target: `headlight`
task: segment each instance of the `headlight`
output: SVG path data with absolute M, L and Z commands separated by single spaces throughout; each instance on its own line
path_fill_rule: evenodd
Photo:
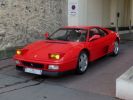
M 60 54 L 50 54 L 50 56 L 49 54 L 50 58 L 58 60 L 62 57 L 61 56 Z
M 50 70 L 59 70 L 59 66 L 57 65 L 49 65 L 48 68 Z
M 19 49 L 17 50 L 16 51 L 17 56 L 18 55 L 22 55 L 26 53 L 28 50 L 29 49 L 20 49 L 22 50 Z
M 16 50 L 16 54 L 19 55 L 23 54 L 22 53 L 22 51 L 20 50 Z

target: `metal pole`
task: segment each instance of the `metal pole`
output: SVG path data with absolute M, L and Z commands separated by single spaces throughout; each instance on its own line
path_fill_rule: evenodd
M 121 13 L 117 12 L 116 17 L 117 17 L 116 26 L 116 32 L 119 32 L 119 20 L 120 14 Z

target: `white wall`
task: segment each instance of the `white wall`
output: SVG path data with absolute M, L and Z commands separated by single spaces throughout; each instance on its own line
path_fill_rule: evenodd
M 103 21 L 102 25 L 105 27 L 109 27 L 111 24 L 111 19 L 110 21 L 111 12 L 110 14 L 111 8 L 111 0 L 103 0 Z
M 78 25 L 94 25 L 105 26 L 109 26 L 110 24 L 110 0 L 68 0 L 68 9 L 70 8 L 69 5 L 74 2 L 74 3 L 78 3 L 78 10 L 76 15 L 74 16 L 69 14 L 69 10 L 68 13 L 68 24 L 69 26 Z
M 71 4 L 77 3 L 79 7 L 79 0 L 68 0 L 68 25 L 71 26 L 75 25 L 79 25 L 79 12 L 78 10 L 76 15 L 72 15 L 70 14 L 71 12 Z M 77 10 L 79 9 L 78 7 Z
M 116 26 L 117 16 L 116 18 L 116 13 L 119 12 L 120 14 L 119 21 L 119 25 L 120 27 L 124 27 L 129 25 L 130 17 L 130 12 L 131 14 L 130 9 L 130 0 L 111 0 L 111 12 L 110 13 L 111 17 L 110 15 L 111 22 L 114 22 L 114 26 Z M 133 18 L 132 16 L 131 18 Z M 133 6 L 133 3 L 132 4 Z M 133 7 L 132 8 L 133 10 Z
M 131 0 L 131 25 L 133 25 L 133 0 Z
M 89 0 L 68 0 L 68 24 L 69 26 L 82 25 L 87 25 L 87 9 L 88 11 L 87 7 L 87 3 L 88 5 L 87 1 Z M 73 11 L 77 13 L 73 15 L 72 13 L 71 15 L 71 10 L 72 12 L 71 7 L 72 4 L 74 4 L 78 7 L 76 8 L 77 10 Z
M 111 22 L 110 20 L 111 12 L 110 14 L 111 7 L 111 3 L 110 5 L 111 1 L 112 0 L 88 0 L 88 20 L 87 18 L 88 22 L 88 25 L 97 25 L 107 27 L 109 27 Z
M 103 0 L 68 0 L 68 9 L 69 10 L 69 7 L 70 9 L 69 5 L 74 2 L 74 3 L 78 3 L 78 10 L 76 15 L 74 15 L 76 16 L 70 15 L 69 11 L 68 12 L 68 25 L 102 25 L 102 3 L 101 1 Z
M 68 13 L 68 25 L 96 25 L 100 26 L 109 27 L 111 26 L 111 22 L 114 23 L 113 27 L 117 26 L 116 25 L 117 18 L 116 16 L 117 12 L 120 12 L 119 25 L 120 26 L 127 26 L 129 18 L 128 16 L 129 16 L 127 12 L 128 8 L 127 10 L 128 4 L 126 7 L 125 1 L 128 2 L 125 0 L 68 0 L 68 5 L 73 2 L 78 3 L 78 7 L 77 14 L 75 16 L 71 15 Z M 133 19 L 133 12 L 132 14 L 132 21 Z M 132 6 L 133 4 L 133 0 L 132 1 Z M 133 5 L 132 8 L 133 10 Z
M 115 24 L 111 26 L 114 26 L 112 27 L 116 26 L 116 19 L 117 7 L 117 0 L 111 0 L 111 4 L 109 5 L 111 5 L 110 10 L 110 22 L 113 23 Z
M 88 17 L 88 13 L 87 12 L 89 11 L 88 6 L 88 0 L 79 0 L 79 5 L 80 3 L 79 10 L 79 25 L 88 25 L 88 21 L 87 23 Z
M 102 23 L 102 19 L 103 15 L 102 16 L 103 12 L 103 8 L 102 10 L 103 5 L 102 0 L 89 0 L 88 5 L 88 25 L 100 25 L 101 27 Z
M 118 0 L 117 4 L 118 2 L 117 7 L 117 8 L 116 12 L 120 12 L 119 25 L 120 26 L 124 26 L 124 15 L 125 17 L 124 9 L 125 5 L 124 7 L 124 0 Z M 127 20 L 128 20 L 128 19 L 127 18 Z

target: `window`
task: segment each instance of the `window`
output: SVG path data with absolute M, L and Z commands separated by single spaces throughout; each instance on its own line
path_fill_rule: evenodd
M 99 31 L 102 36 L 106 36 L 108 33 L 105 31 L 99 28 Z
M 108 33 L 105 31 L 99 28 L 92 28 L 91 30 L 90 28 L 89 35 L 90 39 L 93 35 L 100 35 L 102 37 L 106 36 Z
M 99 32 L 100 31 L 96 28 L 92 28 L 91 30 L 90 28 L 89 35 L 90 38 L 95 35 L 100 35 Z
M 67 28 L 62 28 L 64 29 L 60 29 L 53 33 L 48 39 L 53 40 L 69 41 L 76 42 L 82 42 L 86 41 L 87 31 L 88 30 L 80 29 L 69 28 L 71 29 Z

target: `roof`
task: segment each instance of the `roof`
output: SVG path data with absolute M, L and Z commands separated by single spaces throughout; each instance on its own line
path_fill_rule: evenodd
M 96 27 L 100 27 L 98 26 L 66 26 L 63 28 L 77 28 L 84 29 L 88 29 Z

